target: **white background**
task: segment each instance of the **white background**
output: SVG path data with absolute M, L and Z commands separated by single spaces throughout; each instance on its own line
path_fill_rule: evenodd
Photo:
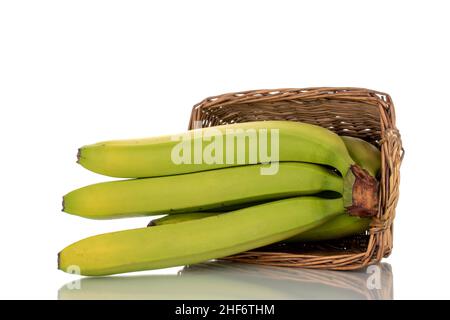
M 91 221 L 61 213 L 61 197 L 71 189 L 106 179 L 74 164 L 78 146 L 107 139 L 159 135 L 183 131 L 187 127 L 191 106 L 206 96 L 245 89 L 322 86 L 358 86 L 387 92 L 393 96 L 406 153 L 402 169 L 401 195 L 396 217 L 394 252 L 387 260 L 393 268 L 395 298 L 450 298 L 448 273 L 449 193 L 448 144 L 450 51 L 448 41 L 450 26 L 448 1 L 141 1 L 0 1 L 0 209 L 0 298 L 32 298 L 55 299 L 59 288 L 74 277 L 56 270 L 56 253 L 74 241 L 93 234 L 145 225 L 148 219 L 132 219 L 109 221 Z M 173 273 L 177 268 L 158 272 Z

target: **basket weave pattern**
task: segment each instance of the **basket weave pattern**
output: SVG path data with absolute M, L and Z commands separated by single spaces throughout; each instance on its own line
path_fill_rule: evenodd
M 373 220 L 368 233 L 344 239 L 291 245 L 277 244 L 227 257 L 224 259 L 242 262 L 278 266 L 285 266 L 343 270 L 358 269 L 377 262 L 391 253 L 393 245 L 393 221 L 399 194 L 399 173 L 403 152 L 400 134 L 395 124 L 395 113 L 392 101 L 388 94 L 372 90 L 357 88 L 342 88 L 322 87 L 320 88 L 256 90 L 225 94 L 206 98 L 194 106 L 191 115 L 189 129 L 200 126 L 204 127 L 243 122 L 269 120 L 280 120 L 299 121 L 321 126 L 338 134 L 361 138 L 379 147 L 381 151 L 381 169 L 378 214 Z

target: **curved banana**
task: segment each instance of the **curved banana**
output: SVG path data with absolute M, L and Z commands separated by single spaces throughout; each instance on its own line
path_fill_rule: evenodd
M 151 220 L 148 224 L 147 227 L 158 226 L 162 225 L 178 223 L 187 221 L 200 219 L 218 215 L 221 214 L 225 214 L 222 212 L 188 212 L 190 213 L 177 214 L 167 215 L 163 217 L 156 219 Z
M 318 165 L 307 163 L 285 162 L 279 164 L 278 174 L 272 175 L 261 175 L 260 170 L 263 165 L 251 165 L 213 170 L 180 175 L 108 182 L 91 185 L 75 190 L 63 197 L 63 211 L 88 218 L 97 219 L 115 218 L 157 214 L 213 210 L 234 205 L 264 200 L 266 201 L 302 195 L 313 195 L 323 191 L 331 191 L 342 194 L 343 179 L 329 169 Z
M 72 270 L 76 265 L 82 275 L 97 276 L 170 267 L 201 262 L 234 254 L 263 246 L 289 238 L 301 232 L 315 227 L 342 212 L 343 208 L 342 198 L 334 199 L 323 199 L 315 197 L 298 197 L 268 203 L 202 219 L 161 226 L 128 230 L 103 234 L 87 238 L 70 245 L 61 251 L 58 256 L 58 269 L 65 271 Z
M 107 141 L 81 147 L 78 152 L 78 163 L 87 169 L 97 173 L 113 177 L 130 178 L 163 176 L 195 172 L 240 165 L 284 161 L 293 161 L 315 163 L 335 167 L 344 177 L 354 162 L 348 153 L 344 143 L 336 134 L 324 128 L 309 124 L 290 121 L 260 121 L 256 122 L 239 123 L 193 130 L 182 134 L 143 139 Z
M 336 239 L 338 239 L 354 235 L 361 234 L 369 228 L 372 219 L 366 218 L 354 217 L 345 213 L 339 215 L 336 217 L 313 229 L 306 231 L 286 240 L 286 242 L 295 242 L 318 241 Z
M 357 234 L 360 234 L 369 228 L 371 219 L 365 218 L 354 217 L 344 213 L 335 217 L 313 229 L 300 233 L 300 234 L 286 240 L 286 242 L 296 242 L 315 241 L 337 239 Z M 191 220 L 196 220 L 225 213 L 209 212 L 195 212 L 191 213 L 168 215 L 151 221 L 147 226 L 157 226 L 178 223 Z
M 347 148 L 349 154 L 355 162 L 357 164 L 370 173 L 374 177 L 376 177 L 381 167 L 381 154 L 379 150 L 373 145 L 361 139 L 353 137 L 347 136 L 341 136 L 341 137 Z

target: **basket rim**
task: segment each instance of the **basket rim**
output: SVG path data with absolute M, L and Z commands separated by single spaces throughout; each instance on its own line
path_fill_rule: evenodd
M 394 111 L 392 100 L 389 94 L 384 92 L 360 87 L 309 87 L 305 88 L 286 88 L 264 89 L 256 89 L 231 92 L 209 96 L 197 103 L 192 108 L 191 117 L 189 123 L 189 129 L 193 128 L 193 117 L 197 110 L 205 106 L 212 107 L 226 106 L 230 104 L 250 103 L 260 101 L 267 101 L 269 96 L 272 101 L 278 101 L 296 99 L 308 99 L 328 98 L 350 100 L 364 102 L 378 105 L 380 104 L 387 109 L 390 108 Z M 395 124 L 395 114 L 393 114 L 394 119 Z

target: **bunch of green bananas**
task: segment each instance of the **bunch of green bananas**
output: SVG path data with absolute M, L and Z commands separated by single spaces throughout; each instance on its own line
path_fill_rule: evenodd
M 83 275 L 105 275 L 191 264 L 227 256 L 282 241 L 317 241 L 343 237 L 364 232 L 371 220 L 360 216 L 371 216 L 376 211 L 377 189 L 376 177 L 380 167 L 380 154 L 377 148 L 358 138 L 341 137 L 326 129 L 305 123 L 286 121 L 265 121 L 232 124 L 214 127 L 215 133 L 224 136 L 231 130 L 277 130 L 278 153 L 277 157 L 278 171 L 273 175 L 260 174 L 269 164 L 258 156 L 252 160 L 250 144 L 244 144 L 245 161 L 241 162 L 236 148 L 231 161 L 201 162 L 178 164 L 172 161 L 173 151 L 179 142 L 171 136 L 134 140 L 108 141 L 82 147 L 78 153 L 78 162 L 87 169 L 105 175 L 124 178 L 139 178 L 94 184 L 70 192 L 63 198 L 63 211 L 90 219 L 107 219 L 136 216 L 168 214 L 162 218 L 151 221 L 148 227 L 98 235 L 81 240 L 63 249 L 58 255 L 58 267 L 65 272 L 75 265 Z M 193 146 L 200 145 L 203 151 L 210 146 L 202 146 L 201 141 L 211 128 L 190 131 L 182 136 L 184 145 Z M 257 135 L 258 145 L 274 142 Z

